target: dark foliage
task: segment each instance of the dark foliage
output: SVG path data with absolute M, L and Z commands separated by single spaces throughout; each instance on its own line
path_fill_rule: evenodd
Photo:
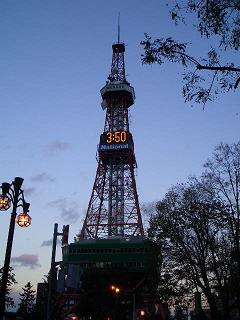
M 25 318 L 23 319 L 31 319 L 31 316 L 34 310 L 35 292 L 36 291 L 32 289 L 33 287 L 29 281 L 22 290 L 22 291 L 20 294 L 20 300 L 19 307 L 17 313 L 19 315 L 23 317 Z
M 240 265 L 239 239 L 240 213 L 239 199 L 240 191 L 240 142 L 232 145 L 221 144 L 216 148 L 213 155 L 204 166 L 205 170 L 200 179 L 194 178 L 189 179 L 188 183 L 173 187 L 157 205 L 155 217 L 154 214 L 150 221 L 149 235 L 162 249 L 163 261 L 159 286 L 159 292 L 163 300 L 173 305 L 183 306 L 189 303 L 187 297 L 196 290 L 202 292 L 210 307 L 212 319 L 229 319 L 232 308 L 239 309 Z M 219 304 L 222 306 L 220 311 Z
M 186 19 L 189 14 L 195 14 L 195 20 L 194 27 L 198 30 L 202 37 L 218 39 L 216 47 L 211 47 L 204 57 L 194 57 L 190 52 L 189 46 L 192 45 L 188 42 L 182 43 L 170 38 L 152 39 L 149 35 L 145 34 L 145 38 L 141 43 L 144 50 L 144 54 L 142 54 L 142 62 L 145 64 L 157 63 L 161 65 L 165 60 L 172 62 L 179 63 L 184 67 L 183 78 L 184 83 L 183 88 L 183 95 L 186 101 L 193 101 L 197 103 L 201 103 L 205 106 L 206 102 L 215 98 L 219 93 L 224 92 L 238 88 L 240 80 L 240 69 L 239 65 L 235 65 L 233 61 L 227 61 L 225 51 L 238 51 L 240 44 L 240 0 L 187 0 L 183 1 L 175 1 L 175 5 L 170 11 L 171 19 L 177 24 L 181 22 L 186 24 Z
M 13 300 L 11 296 L 10 298 L 10 294 L 12 285 L 17 284 L 17 282 L 15 278 L 15 274 L 12 267 L 10 267 L 9 270 L 7 285 L 6 292 L 6 306 L 9 307 L 14 307 L 15 305 Z M 1 269 L 0 267 L 0 285 L 1 287 L 1 282 L 3 270 L 3 266 Z

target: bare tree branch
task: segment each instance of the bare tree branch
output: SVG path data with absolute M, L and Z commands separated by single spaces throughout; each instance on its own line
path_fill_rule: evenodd
M 218 39 L 218 47 L 216 44 L 216 49 L 212 48 L 204 57 L 193 57 L 187 49 L 188 42 L 184 43 L 175 40 L 170 37 L 157 39 L 153 39 L 145 33 L 145 40 L 141 42 L 144 52 L 141 56 L 143 64 L 150 64 L 157 63 L 160 65 L 167 61 L 181 64 L 184 68 L 183 78 L 184 82 L 183 89 L 183 94 L 186 101 L 193 101 L 205 105 L 207 101 L 212 101 L 220 93 L 226 92 L 238 88 L 240 80 L 240 66 L 231 61 L 227 62 L 220 57 L 223 51 L 230 50 L 239 50 L 240 46 L 240 0 L 186 0 L 180 1 L 176 0 L 176 4 L 170 11 L 172 20 L 178 25 L 178 22 L 188 23 L 186 17 L 190 14 L 195 14 L 196 22 L 194 26 L 201 35 L 203 37 L 209 38 L 213 36 Z M 200 77 L 193 70 L 202 71 Z M 211 76 L 211 72 L 214 72 L 214 77 Z

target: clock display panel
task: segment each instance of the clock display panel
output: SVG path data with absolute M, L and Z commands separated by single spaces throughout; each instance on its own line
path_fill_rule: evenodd
M 118 130 L 120 131 L 114 131 L 104 132 L 100 137 L 100 141 L 99 150 L 104 151 L 110 150 L 114 150 L 131 149 L 133 146 L 133 142 L 131 133 L 127 131 L 123 130 L 122 131 Z
M 108 131 L 110 132 L 105 132 L 101 135 L 100 142 L 102 144 L 108 144 L 106 145 L 113 144 L 118 144 L 127 143 L 131 141 L 132 139 L 130 138 L 131 134 L 127 131 Z
M 107 132 L 106 135 L 107 137 L 106 141 L 108 144 L 115 143 L 122 143 L 126 142 L 127 138 L 127 134 L 126 131 L 117 131 L 113 132 Z

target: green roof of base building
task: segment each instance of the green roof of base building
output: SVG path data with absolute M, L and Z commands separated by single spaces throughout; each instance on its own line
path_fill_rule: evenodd
M 128 239 L 117 237 L 112 237 L 105 239 L 85 239 L 78 242 L 68 244 L 62 247 L 63 257 L 63 264 L 75 264 L 80 265 L 83 269 L 88 268 L 122 268 L 132 272 L 149 272 L 153 265 L 156 265 L 159 253 L 158 248 L 149 240 L 143 237 L 135 237 Z

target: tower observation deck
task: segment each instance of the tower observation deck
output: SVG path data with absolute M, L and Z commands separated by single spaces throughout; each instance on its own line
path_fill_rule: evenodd
M 96 238 L 106 238 L 119 236 L 124 238 L 128 238 L 136 236 L 143 236 L 144 234 L 139 204 L 134 171 L 136 167 L 133 138 L 129 126 L 128 109 L 134 104 L 135 96 L 134 89 L 126 79 L 124 58 L 125 48 L 124 43 L 119 42 L 112 45 L 112 56 L 111 71 L 105 86 L 100 90 L 102 98 L 101 106 L 106 113 L 105 123 L 103 132 L 100 136 L 98 148 L 98 165 L 95 179 L 86 215 L 82 229 L 78 236 L 78 240 Z

